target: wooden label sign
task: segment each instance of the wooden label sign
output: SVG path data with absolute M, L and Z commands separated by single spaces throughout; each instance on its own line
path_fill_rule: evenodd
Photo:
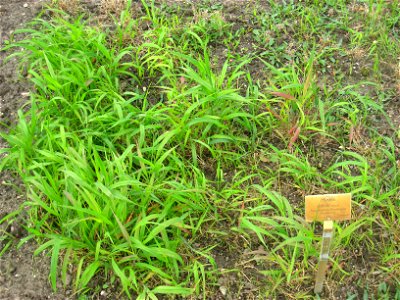
M 305 217 L 307 222 L 320 221 L 322 222 L 327 220 L 338 221 L 348 220 L 351 219 L 351 193 L 345 194 L 335 194 L 317 195 L 305 196 Z

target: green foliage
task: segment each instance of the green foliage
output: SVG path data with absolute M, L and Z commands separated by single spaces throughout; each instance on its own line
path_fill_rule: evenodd
M 82 295 L 95 290 L 93 282 L 118 282 L 118 288 L 130 298 L 155 299 L 160 295 L 187 297 L 194 294 L 206 299 L 214 297 L 218 278 L 224 271 L 247 275 L 245 265 L 249 263 L 259 279 L 257 297 L 274 298 L 290 293 L 293 298 L 311 298 L 308 292 L 319 251 L 319 237 L 312 226 L 303 220 L 302 194 L 348 192 L 353 194 L 354 222 L 337 225 L 334 249 L 338 255 L 332 257 L 332 274 L 345 281 L 353 271 L 342 267 L 340 261 L 348 249 L 364 247 L 379 258 L 379 272 L 390 278 L 399 271 L 396 245 L 399 196 L 398 150 L 395 137 L 380 134 L 372 118 L 389 121 L 384 109 L 385 91 L 378 99 L 362 89 L 381 87 L 374 81 L 343 82 L 342 76 L 321 77 L 330 71 L 328 66 L 338 67 L 338 54 L 346 56 L 347 47 L 370 45 L 369 56 L 378 60 L 392 50 L 393 35 L 387 35 L 387 28 L 395 28 L 398 18 L 393 11 L 386 21 L 378 16 L 384 11 L 382 1 L 375 5 L 371 2 L 363 33 L 353 30 L 349 9 L 344 1 L 313 1 L 312 8 L 301 4 L 278 5 L 271 1 L 272 11 L 253 10 L 255 28 L 233 31 L 233 25 L 225 20 L 220 6 L 216 4 L 195 12 L 195 21 L 190 23 L 181 16 L 167 14 L 153 2 L 141 1 L 144 15 L 135 19 L 128 0 L 127 8 L 115 20 L 114 31 L 104 31 L 79 18 L 72 20 L 61 11 L 53 11 L 50 20 L 37 19 L 28 29 L 19 31 L 25 38 L 7 46 L 27 69 L 34 89 L 27 107 L 18 112 L 18 124 L 3 136 L 10 146 L 2 151 L 1 169 L 10 169 L 18 173 L 26 187 L 27 199 L 23 206 L 29 213 L 28 239 L 34 238 L 40 242 L 36 254 L 46 251 L 51 256 L 50 283 L 55 290 L 59 279 L 66 285 L 69 265 L 74 265 L 74 290 Z M 222 240 L 230 240 L 226 247 L 244 260 L 223 271 L 215 259 L 217 247 L 223 245 Z M 239 48 L 240 38 L 250 38 L 255 44 L 252 53 Z M 382 283 L 375 294 L 385 297 L 392 295 L 391 287 Z M 299 46 L 293 56 L 285 39 L 290 33 Z M 349 31 L 348 46 L 339 41 L 338 29 Z M 319 45 L 324 33 L 336 38 L 324 48 Z M 253 63 L 262 66 L 263 80 L 259 80 L 252 70 Z M 230 48 L 222 57 L 214 56 L 217 45 Z M 0 223 L 12 222 L 19 211 L 1 218 Z M 377 239 L 376 228 L 389 231 L 390 235 Z M 333 22 L 328 16 L 336 9 L 343 11 Z M 8 242 L 0 252 L 0 257 L 12 243 Z M 380 35 L 375 36 L 374 27 L 379 28 Z M 297 18 L 294 26 L 289 17 Z M 376 37 L 378 45 L 369 42 Z M 8 241 L 9 234 L 0 240 Z M 378 251 L 383 244 L 386 251 Z

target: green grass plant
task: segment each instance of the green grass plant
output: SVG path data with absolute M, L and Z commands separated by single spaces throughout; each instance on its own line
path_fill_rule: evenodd
M 25 37 L 6 46 L 26 69 L 33 87 L 29 101 L 18 113 L 18 123 L 2 136 L 10 146 L 2 151 L 1 169 L 9 169 L 20 177 L 26 189 L 26 200 L 19 211 L 2 218 L 0 223 L 12 222 L 20 212 L 27 211 L 29 218 L 25 224 L 28 234 L 19 244 L 33 238 L 39 243 L 35 254 L 50 254 L 50 283 L 55 290 L 59 279 L 66 286 L 69 271 L 74 275 L 73 288 L 77 295 L 93 295 L 101 289 L 96 283 L 112 284 L 129 298 L 144 299 L 199 297 L 206 299 L 217 297 L 221 279 L 231 276 L 239 283 L 228 287 L 239 298 L 247 286 L 253 286 L 250 297 L 310 299 L 321 239 L 316 225 L 305 223 L 303 216 L 303 195 L 323 193 L 352 193 L 354 221 L 336 224 L 330 281 L 344 283 L 357 274 L 350 268 L 352 251 L 367 251 L 385 280 L 373 290 L 366 288 L 364 295 L 398 296 L 398 229 L 399 181 L 397 140 L 395 134 L 382 134 L 373 121 L 375 116 L 393 129 L 383 101 L 389 94 L 375 79 L 382 77 L 380 66 L 373 68 L 374 76 L 353 82 L 346 82 L 346 67 L 340 66 L 339 55 L 346 56 L 354 48 L 368 47 L 370 59 L 391 61 L 394 49 L 391 45 L 398 19 L 393 4 L 365 2 L 369 9 L 361 31 L 354 29 L 355 13 L 345 1 L 314 1 L 311 8 L 300 3 L 283 6 L 270 0 L 273 11 L 253 9 L 252 14 L 253 30 L 237 29 L 226 20 L 220 6 L 199 5 L 193 12 L 193 23 L 153 2 L 141 1 L 142 14 L 136 18 L 128 0 L 126 9 L 113 19 L 113 30 L 94 25 L 82 16 L 75 18 L 53 9 L 49 19 L 37 19 L 26 29 L 18 31 Z M 217 259 L 221 252 L 235 261 L 226 266 Z M 299 45 L 295 54 L 290 52 L 289 33 Z M 333 38 L 325 48 L 319 45 L 324 34 Z M 251 39 L 252 47 L 240 49 L 241 39 Z M 8 234 L 0 238 L 7 243 L 0 256 L 12 245 Z M 254 63 L 260 66 L 262 80 L 254 75 Z M 219 46 L 229 50 L 222 56 L 215 55 Z M 349 35 L 346 43 L 338 30 L 346 30 Z M 388 20 L 378 16 L 392 8 Z M 340 74 L 326 78 L 332 67 Z M 368 93 L 367 89 L 377 89 L 381 96 Z M 371 280 L 359 281 L 360 288 Z

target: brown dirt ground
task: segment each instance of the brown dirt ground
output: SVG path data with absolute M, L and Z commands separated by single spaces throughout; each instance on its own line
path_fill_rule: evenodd
M 36 247 L 34 242 L 25 243 L 20 249 L 16 249 L 16 243 L 27 234 L 17 223 L 4 227 L 0 227 L 0 236 L 6 231 L 16 237 L 14 244 L 0 259 L 0 300 L 17 299 L 76 299 L 70 290 L 60 289 L 57 295 L 53 293 L 48 280 L 49 264 L 49 258 L 43 255 L 33 258 L 33 253 Z M 29 86 L 25 79 L 17 76 L 18 61 L 12 60 L 6 63 L 4 59 L 8 53 L 0 52 L 0 124 L 10 125 L 14 122 L 17 110 L 27 98 L 25 93 L 29 91 Z M 15 29 L 20 28 L 40 11 L 46 0 L 0 0 L 0 48 L 9 39 Z M 0 219 L 20 206 L 24 199 L 23 193 L 18 192 L 18 184 L 9 173 L 3 172 L 0 176 Z M 233 241 L 225 241 L 212 253 L 220 270 L 234 268 L 239 266 L 248 259 L 248 253 L 229 253 L 229 244 Z M 231 0 L 221 1 L 226 9 L 226 19 L 241 26 L 247 26 L 242 14 L 237 14 L 238 11 L 242 12 L 252 5 L 253 1 Z M 237 274 L 227 273 L 220 278 L 218 282 L 220 286 L 227 286 L 231 289 L 241 278 L 237 277 L 256 276 L 257 272 L 250 270 L 243 273 Z M 400 125 L 400 98 L 398 92 L 388 104 L 387 111 L 397 129 Z M 83 0 L 79 2 L 93 14 L 101 13 L 100 1 L 90 0 Z M 251 295 L 259 287 L 253 285 L 249 279 L 247 286 L 235 289 L 241 291 L 240 299 L 251 299 Z M 331 282 L 327 287 L 336 290 L 328 294 L 342 295 L 335 299 L 342 299 L 348 290 L 346 286 L 336 286 Z M 166 0 L 167 4 L 178 3 L 190 10 L 195 1 L 173 0 Z M 120 297 L 107 291 L 107 294 L 93 295 L 92 299 L 112 299 Z M 391 86 L 397 85 L 400 93 L 400 68 L 396 73 L 395 82 L 390 82 Z M 76 3 L 76 0 L 60 0 L 60 4 L 65 3 L 66 8 L 75 9 L 71 3 Z M 235 299 L 234 296 L 225 297 L 217 292 L 213 299 Z M 222 56 L 223 49 L 214 49 L 215 55 Z M 257 75 L 259 69 L 256 64 L 251 70 Z M 0 240 L 0 251 L 6 245 L 5 241 Z M 267 1 L 258 1 L 260 5 L 268 6 Z M 0 140 L 0 148 L 6 147 L 4 141 Z M 4 126 L 0 125 L 4 131 Z

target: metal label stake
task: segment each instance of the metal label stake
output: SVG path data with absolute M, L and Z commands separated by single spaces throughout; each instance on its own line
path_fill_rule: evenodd
M 316 275 L 316 281 L 314 291 L 316 293 L 321 293 L 322 291 L 324 281 L 328 264 L 330 247 L 333 237 L 333 221 L 324 221 L 323 224 L 323 229 L 322 244 L 319 262 L 318 269 Z
M 345 194 L 336 194 L 314 195 L 305 196 L 305 218 L 307 222 L 323 222 L 323 231 L 321 252 L 316 277 L 316 281 L 314 291 L 317 294 L 322 292 L 322 291 L 327 269 L 329 257 L 329 252 L 333 236 L 333 221 L 342 221 L 351 219 L 351 193 Z

